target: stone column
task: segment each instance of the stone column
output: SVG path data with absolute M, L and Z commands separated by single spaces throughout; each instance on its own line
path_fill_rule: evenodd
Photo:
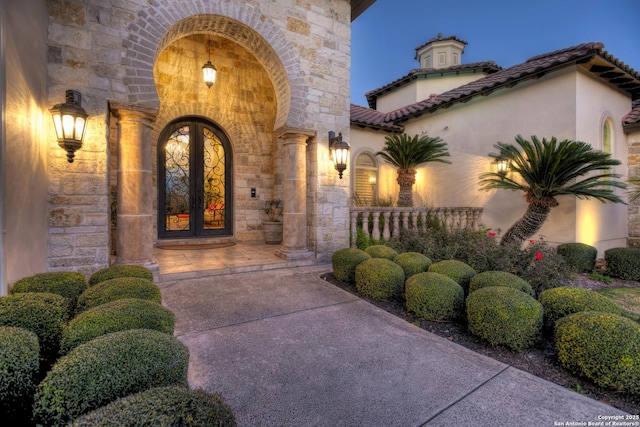
M 283 259 L 294 260 L 313 258 L 314 253 L 308 250 L 307 244 L 306 173 L 306 140 L 316 133 L 298 129 L 287 129 L 278 136 L 282 139 L 283 149 L 283 238 L 282 248 L 275 253 Z
M 153 255 L 153 212 L 152 155 L 151 126 L 158 113 L 157 109 L 134 105 L 110 102 L 110 110 L 118 120 L 117 124 L 118 130 L 117 151 L 118 155 L 117 188 L 117 235 L 116 264 L 133 264 L 147 267 L 157 274 L 160 268 Z

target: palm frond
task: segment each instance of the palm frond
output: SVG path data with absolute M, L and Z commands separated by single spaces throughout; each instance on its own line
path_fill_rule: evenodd
M 412 137 L 404 133 L 402 134 L 395 134 L 385 137 L 385 145 L 382 150 L 375 154 L 379 156 L 388 163 L 400 169 L 411 169 L 423 163 L 431 162 L 452 163 L 444 157 L 450 156 L 447 150 L 447 143 L 438 137 L 430 137 L 427 135 L 420 136 L 416 135 Z

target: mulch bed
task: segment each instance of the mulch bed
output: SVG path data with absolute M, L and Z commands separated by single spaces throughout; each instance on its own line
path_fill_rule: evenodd
M 418 325 L 423 329 L 463 346 L 469 349 L 564 387 L 632 414 L 640 414 L 640 395 L 627 394 L 601 388 L 594 384 L 588 379 L 574 376 L 559 365 L 553 343 L 550 339 L 546 338 L 534 347 L 518 353 L 504 347 L 492 347 L 481 339 L 476 337 L 469 332 L 464 322 L 438 322 L 416 319 L 407 312 L 402 302 L 396 301 L 377 301 L 358 295 L 355 285 L 342 282 L 336 279 L 332 273 L 328 273 L 321 276 L 324 280 L 335 285 L 408 322 Z M 571 284 L 593 290 L 608 287 L 640 287 L 640 282 L 615 282 L 611 284 L 606 284 L 592 280 L 585 276 L 581 276 Z

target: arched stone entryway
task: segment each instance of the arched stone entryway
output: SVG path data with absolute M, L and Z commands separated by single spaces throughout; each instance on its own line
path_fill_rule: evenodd
M 302 189 L 306 184 L 306 171 L 304 167 L 294 169 L 294 178 L 299 181 L 294 190 L 284 183 L 281 173 L 284 155 L 281 141 L 291 140 L 293 134 L 303 148 L 313 131 L 300 130 L 305 119 L 306 87 L 295 53 L 278 29 L 249 5 L 225 9 L 225 3 L 193 5 L 199 14 L 183 16 L 194 12 L 193 8 L 176 7 L 169 13 L 159 13 L 155 8 L 139 14 L 139 20 L 130 27 L 130 38 L 124 42 L 128 52 L 123 61 L 127 76 L 124 80 L 128 93 L 130 110 L 158 108 L 157 118 L 150 114 L 145 118 L 153 130 L 138 133 L 146 139 L 137 143 L 143 158 L 156 159 L 155 147 L 159 132 L 170 121 L 184 115 L 200 115 L 218 122 L 217 111 L 207 102 L 164 102 L 157 83 L 162 77 L 155 68 L 162 54 L 179 44 L 201 43 L 210 49 L 211 45 L 229 43 L 239 46 L 251 55 L 267 77 L 274 95 L 272 113 L 262 124 L 248 127 L 243 121 L 228 115 L 220 120 L 223 129 L 228 135 L 235 152 L 242 152 L 237 148 L 246 143 L 256 129 L 261 129 L 260 135 L 268 140 L 269 165 L 262 162 L 259 178 L 262 188 L 271 192 L 266 198 L 282 196 L 288 209 L 285 213 L 285 244 L 281 255 L 310 256 L 307 250 L 306 227 L 301 232 L 298 225 L 306 223 L 299 220 L 287 227 L 287 218 L 306 218 L 306 206 Z M 144 226 L 139 260 L 129 254 L 126 260 L 118 252 L 118 261 L 150 265 L 148 257 L 153 246 L 155 231 L 146 236 L 148 229 Z M 236 177 L 235 181 L 245 184 L 246 195 L 240 193 L 236 203 L 247 203 L 247 214 L 260 215 L 257 200 L 244 200 L 252 184 Z M 131 199 L 140 200 L 140 206 L 157 206 L 157 200 L 141 200 L 155 193 L 135 185 L 139 193 L 127 193 Z M 130 238 L 125 228 L 118 227 L 118 248 L 126 246 Z M 247 153 L 247 164 L 256 165 L 249 156 L 260 152 L 260 148 Z M 115 117 L 127 116 L 122 105 L 118 105 Z M 118 179 L 118 194 L 129 185 Z M 139 213 L 146 217 L 155 214 L 155 209 Z M 236 165 L 243 165 L 242 156 L 238 154 Z M 287 129 L 296 129 L 292 135 Z M 117 218 L 120 225 L 120 210 Z M 197 68 L 186 72 L 197 72 Z

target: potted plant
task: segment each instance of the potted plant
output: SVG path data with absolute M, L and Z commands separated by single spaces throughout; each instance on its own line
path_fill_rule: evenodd
M 282 220 L 281 220 L 283 209 L 282 200 L 277 199 L 266 200 L 263 211 L 267 214 L 268 220 L 262 222 L 265 239 L 265 243 L 270 244 L 279 244 L 282 242 L 283 226 Z

